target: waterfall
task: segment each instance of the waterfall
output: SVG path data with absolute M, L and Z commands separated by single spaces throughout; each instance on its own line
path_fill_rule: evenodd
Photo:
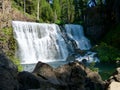
M 95 52 L 91 52 L 88 50 L 92 47 L 91 46 L 90 42 L 84 35 L 83 27 L 81 25 L 69 24 L 65 24 L 64 26 L 64 30 L 62 27 L 62 33 L 58 25 L 54 24 L 41 23 L 27 22 L 17 21 L 13 21 L 12 23 L 14 36 L 18 44 L 18 49 L 16 53 L 16 56 L 21 60 L 21 64 L 24 65 L 24 70 L 31 71 L 35 67 L 29 66 L 26 65 L 32 65 L 38 62 L 39 61 L 46 62 L 52 65 L 54 65 L 50 62 L 54 62 L 54 64 L 67 63 L 70 60 L 80 60 L 78 61 L 87 60 L 85 61 L 90 62 L 94 61 L 97 62 L 98 60 L 99 59 L 95 56 L 96 54 Z M 87 52 L 83 55 L 80 54 L 82 53 L 76 52 L 76 50 L 85 51 Z M 71 56 L 72 54 L 74 58 L 75 59 L 70 58 Z M 68 61 L 66 61 L 67 59 Z
M 83 27 L 79 25 L 70 24 L 66 24 L 65 27 L 66 32 L 67 36 L 68 39 L 73 42 L 75 48 L 83 50 L 89 50 L 91 47 L 90 41 L 84 36 Z
M 72 49 L 75 54 L 76 53 L 75 56 L 75 59 L 79 61 L 81 61 L 85 60 L 90 63 L 94 61 L 95 62 L 99 62 L 99 60 L 96 56 L 97 53 L 96 52 L 92 52 L 88 50 L 91 48 L 91 46 L 90 42 L 84 35 L 83 27 L 81 25 L 69 24 L 65 24 L 64 28 L 65 26 L 65 31 L 68 42 L 69 41 L 71 42 L 68 44 L 72 44 Z M 87 50 L 87 51 L 84 55 L 80 55 L 80 53 L 77 53 L 76 52 L 76 50 L 83 51 Z M 69 46 L 70 48 L 70 45 Z
M 62 36 L 59 28 L 58 25 L 54 24 L 39 23 L 25 22 L 17 21 L 13 21 L 12 24 L 14 30 L 14 34 L 16 41 L 17 39 L 18 47 L 17 55 L 20 59 L 22 61 L 20 62 L 24 64 L 37 63 L 39 61 L 47 62 L 56 61 L 65 61 L 68 55 L 68 52 L 66 44 Z

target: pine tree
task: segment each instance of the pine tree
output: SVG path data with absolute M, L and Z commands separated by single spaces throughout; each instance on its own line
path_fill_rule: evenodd
M 57 22 L 55 21 L 60 20 L 61 13 L 60 0 L 53 0 L 53 4 L 52 7 L 53 5 L 54 17 L 54 22 Z

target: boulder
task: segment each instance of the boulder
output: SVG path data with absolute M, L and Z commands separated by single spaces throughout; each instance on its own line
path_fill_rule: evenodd
M 109 85 L 107 90 L 120 90 L 120 82 L 114 82 L 116 81 L 113 82 Z
M 20 72 L 18 75 L 18 79 L 20 86 L 20 90 L 25 90 L 32 89 L 36 89 L 40 88 L 40 84 L 41 85 L 37 77 L 31 73 L 26 71 L 22 71 L 24 72 Z
M 33 69 L 33 73 L 40 77 L 41 77 L 46 80 L 50 82 L 51 83 L 55 84 L 59 84 L 59 81 L 58 81 L 56 76 L 54 72 L 54 69 L 49 65 L 45 63 L 39 62 L 38 62 L 34 70 Z
M 117 70 L 113 73 L 114 74 L 110 76 L 110 77 L 106 82 L 106 86 L 107 90 L 120 90 L 120 67 L 119 67 L 115 69 Z
M 19 88 L 19 84 L 17 80 L 17 68 L 5 55 L 2 51 L 1 49 L 0 54 L 0 90 L 18 90 Z
M 110 84 L 113 80 L 114 81 L 120 82 L 120 67 L 118 67 L 111 77 L 107 80 Z
M 42 86 L 40 86 L 40 88 L 44 88 L 44 90 L 48 90 L 48 88 L 52 88 L 52 90 L 104 90 L 104 84 L 102 80 L 101 79 L 101 78 L 97 72 L 94 72 L 89 69 L 81 63 L 77 61 L 73 61 L 75 62 L 71 62 L 67 64 L 61 66 L 57 68 L 53 68 L 49 65 L 41 62 L 38 62 L 33 72 L 33 73 L 38 79 L 41 84 L 42 82 Z

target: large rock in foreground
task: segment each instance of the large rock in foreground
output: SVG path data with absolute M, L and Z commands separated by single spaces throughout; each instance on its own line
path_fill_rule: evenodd
M 21 72 L 21 74 L 19 74 L 19 81 L 22 86 L 21 85 L 22 89 L 23 89 L 46 90 L 104 90 L 104 83 L 101 79 L 101 78 L 97 72 L 94 72 L 89 69 L 86 67 L 81 63 L 77 61 L 76 61 L 64 65 L 57 68 L 53 68 L 47 64 L 46 63 L 38 62 L 32 74 L 30 74 L 27 72 Z M 32 83 L 33 81 L 33 85 Z
M 19 84 L 17 80 L 17 67 L 5 56 L 1 50 L 0 51 L 0 90 L 18 90 L 19 88 Z
M 109 85 L 108 90 L 120 90 L 120 82 L 114 82 L 116 81 L 113 82 Z
M 107 86 L 109 87 L 107 87 L 108 89 L 109 90 L 120 90 L 120 67 L 118 67 L 111 77 L 105 82 L 107 82 Z

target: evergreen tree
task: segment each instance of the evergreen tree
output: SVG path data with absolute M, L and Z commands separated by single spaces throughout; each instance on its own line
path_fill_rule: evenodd
M 61 8 L 61 12 L 62 16 L 61 14 L 61 19 L 66 23 L 72 23 L 74 20 L 74 11 L 75 13 L 73 2 L 75 0 L 61 0 L 60 3 Z
M 44 21 L 48 21 L 53 22 L 53 11 L 49 3 L 45 0 L 41 0 L 40 3 L 40 18 Z
M 60 0 L 53 0 L 53 5 L 54 17 L 54 22 L 57 22 L 55 21 L 60 20 L 61 14 L 61 13 Z
M 74 1 L 75 9 L 75 21 L 81 21 L 79 20 L 83 19 L 83 13 L 84 5 L 83 0 L 76 0 Z

